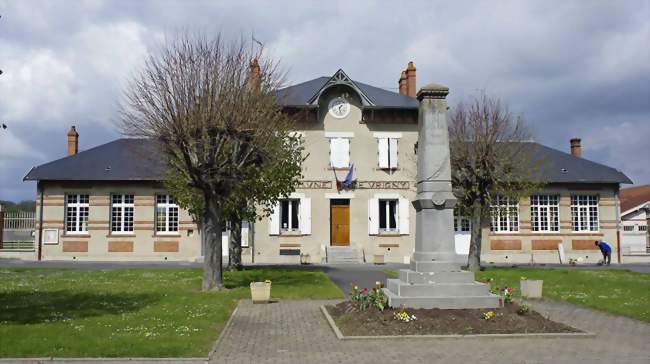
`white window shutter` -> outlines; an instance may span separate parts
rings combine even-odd
[[[399,198],[399,231],[400,235],[409,235],[409,224],[410,200],[403,198]]]
[[[300,230],[301,234],[306,235],[311,235],[311,198],[300,198]]]
[[[387,138],[378,138],[378,154],[379,168],[389,168],[389,156],[388,149],[389,139]]]
[[[280,231],[280,208],[279,201],[274,207],[273,212],[269,215],[268,220],[268,229],[269,235],[279,235]]]
[[[398,164],[398,139],[394,138],[390,138],[389,140],[388,138],[389,144],[389,148],[390,154],[389,158],[390,162],[390,168],[397,168]]]
[[[350,163],[349,164],[350,158],[350,139],[345,138],[341,138],[343,139],[340,139],[341,143],[341,167],[349,167]]]
[[[349,139],[345,138],[330,138],[330,160],[332,167],[339,168],[344,168],[349,166]]]
[[[378,208],[379,210],[378,203],[378,199],[372,198],[368,200],[368,235],[377,235],[379,232],[379,223]]]

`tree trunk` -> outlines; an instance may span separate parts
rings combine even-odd
[[[481,248],[482,240],[483,212],[483,208],[479,202],[475,201],[472,207],[471,228],[471,237],[470,248],[468,258],[468,269],[473,272],[480,271],[481,265]]]
[[[206,198],[206,209],[202,232],[205,240],[204,255],[204,268],[202,290],[206,291],[215,290],[220,290],[223,288],[222,273],[222,251],[221,234],[223,221],[222,220],[222,213],[221,209],[212,199]]]
[[[242,262],[241,253],[242,255],[241,234],[241,226],[242,224],[240,219],[234,218],[230,220],[229,248],[229,268],[235,270],[242,270],[243,267]]]

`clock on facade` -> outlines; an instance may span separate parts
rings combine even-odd
[[[330,115],[336,118],[340,119],[344,118],[349,115],[350,109],[350,104],[345,98],[341,97],[336,97],[331,100],[328,107]]]

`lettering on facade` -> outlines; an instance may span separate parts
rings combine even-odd
[[[311,181],[301,181],[300,184],[299,188],[304,189],[331,189],[332,187],[332,181],[320,180],[313,180]]]
[[[358,181],[356,188],[361,189],[409,189],[411,182],[407,181]]]

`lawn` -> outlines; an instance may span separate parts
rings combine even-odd
[[[510,268],[490,268],[476,274],[476,279],[484,281],[490,278],[494,280],[492,284],[492,288],[507,286],[512,287],[514,296],[519,296],[519,281],[522,276],[531,279],[543,279],[543,297],[566,301],[576,304],[634,318],[643,321],[650,322],[650,274],[638,273],[620,269],[560,269]],[[396,276],[397,272],[386,269],[385,273],[391,276]]]
[[[250,297],[248,285],[251,281],[270,279],[272,283],[272,297],[276,299],[323,299],[344,297],[341,291],[323,272],[304,269],[252,269],[239,272],[226,272],[224,281],[229,290],[222,292],[200,292],[202,270],[198,269],[128,269],[89,271],[46,269],[0,269],[0,357],[206,357],[239,299]]]

